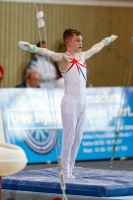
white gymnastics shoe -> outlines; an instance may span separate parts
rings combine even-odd
[[[70,177],[71,178],[75,178],[73,179],[77,178],[71,174]]]

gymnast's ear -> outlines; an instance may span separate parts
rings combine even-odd
[[[69,44],[69,40],[66,40],[65,43],[68,47]]]

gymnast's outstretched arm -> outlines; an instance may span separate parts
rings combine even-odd
[[[81,52],[81,54],[84,58],[86,60],[96,53],[97,53],[105,46],[109,45],[109,43],[114,41],[118,36],[112,35],[111,36],[104,39],[99,43],[98,43],[91,47],[88,51],[84,52]]]
[[[41,55],[44,56],[51,58],[53,61],[58,62],[62,62],[64,60],[64,56],[63,53],[56,53],[47,49],[48,48],[40,48],[35,45],[33,45],[27,42],[21,41],[19,41],[18,44],[23,50],[26,50],[32,53],[36,53]]]

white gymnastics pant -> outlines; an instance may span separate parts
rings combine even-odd
[[[72,173],[73,168],[75,163],[75,161],[78,151],[82,137],[83,129],[84,128],[85,114],[86,104],[85,99],[76,99],[72,97],[68,97],[64,96],[62,99],[61,105],[62,123],[63,127],[62,144],[62,153],[61,151],[62,162],[63,172],[64,176],[70,176]]]

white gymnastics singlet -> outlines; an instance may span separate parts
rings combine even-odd
[[[67,55],[70,62],[68,69],[64,71],[61,71],[62,75],[64,79],[65,87],[65,95],[67,96],[71,96],[76,98],[81,98],[85,96],[86,79],[86,67],[85,60],[79,55],[81,59],[82,60],[77,60],[69,55],[70,54],[65,54]]]

